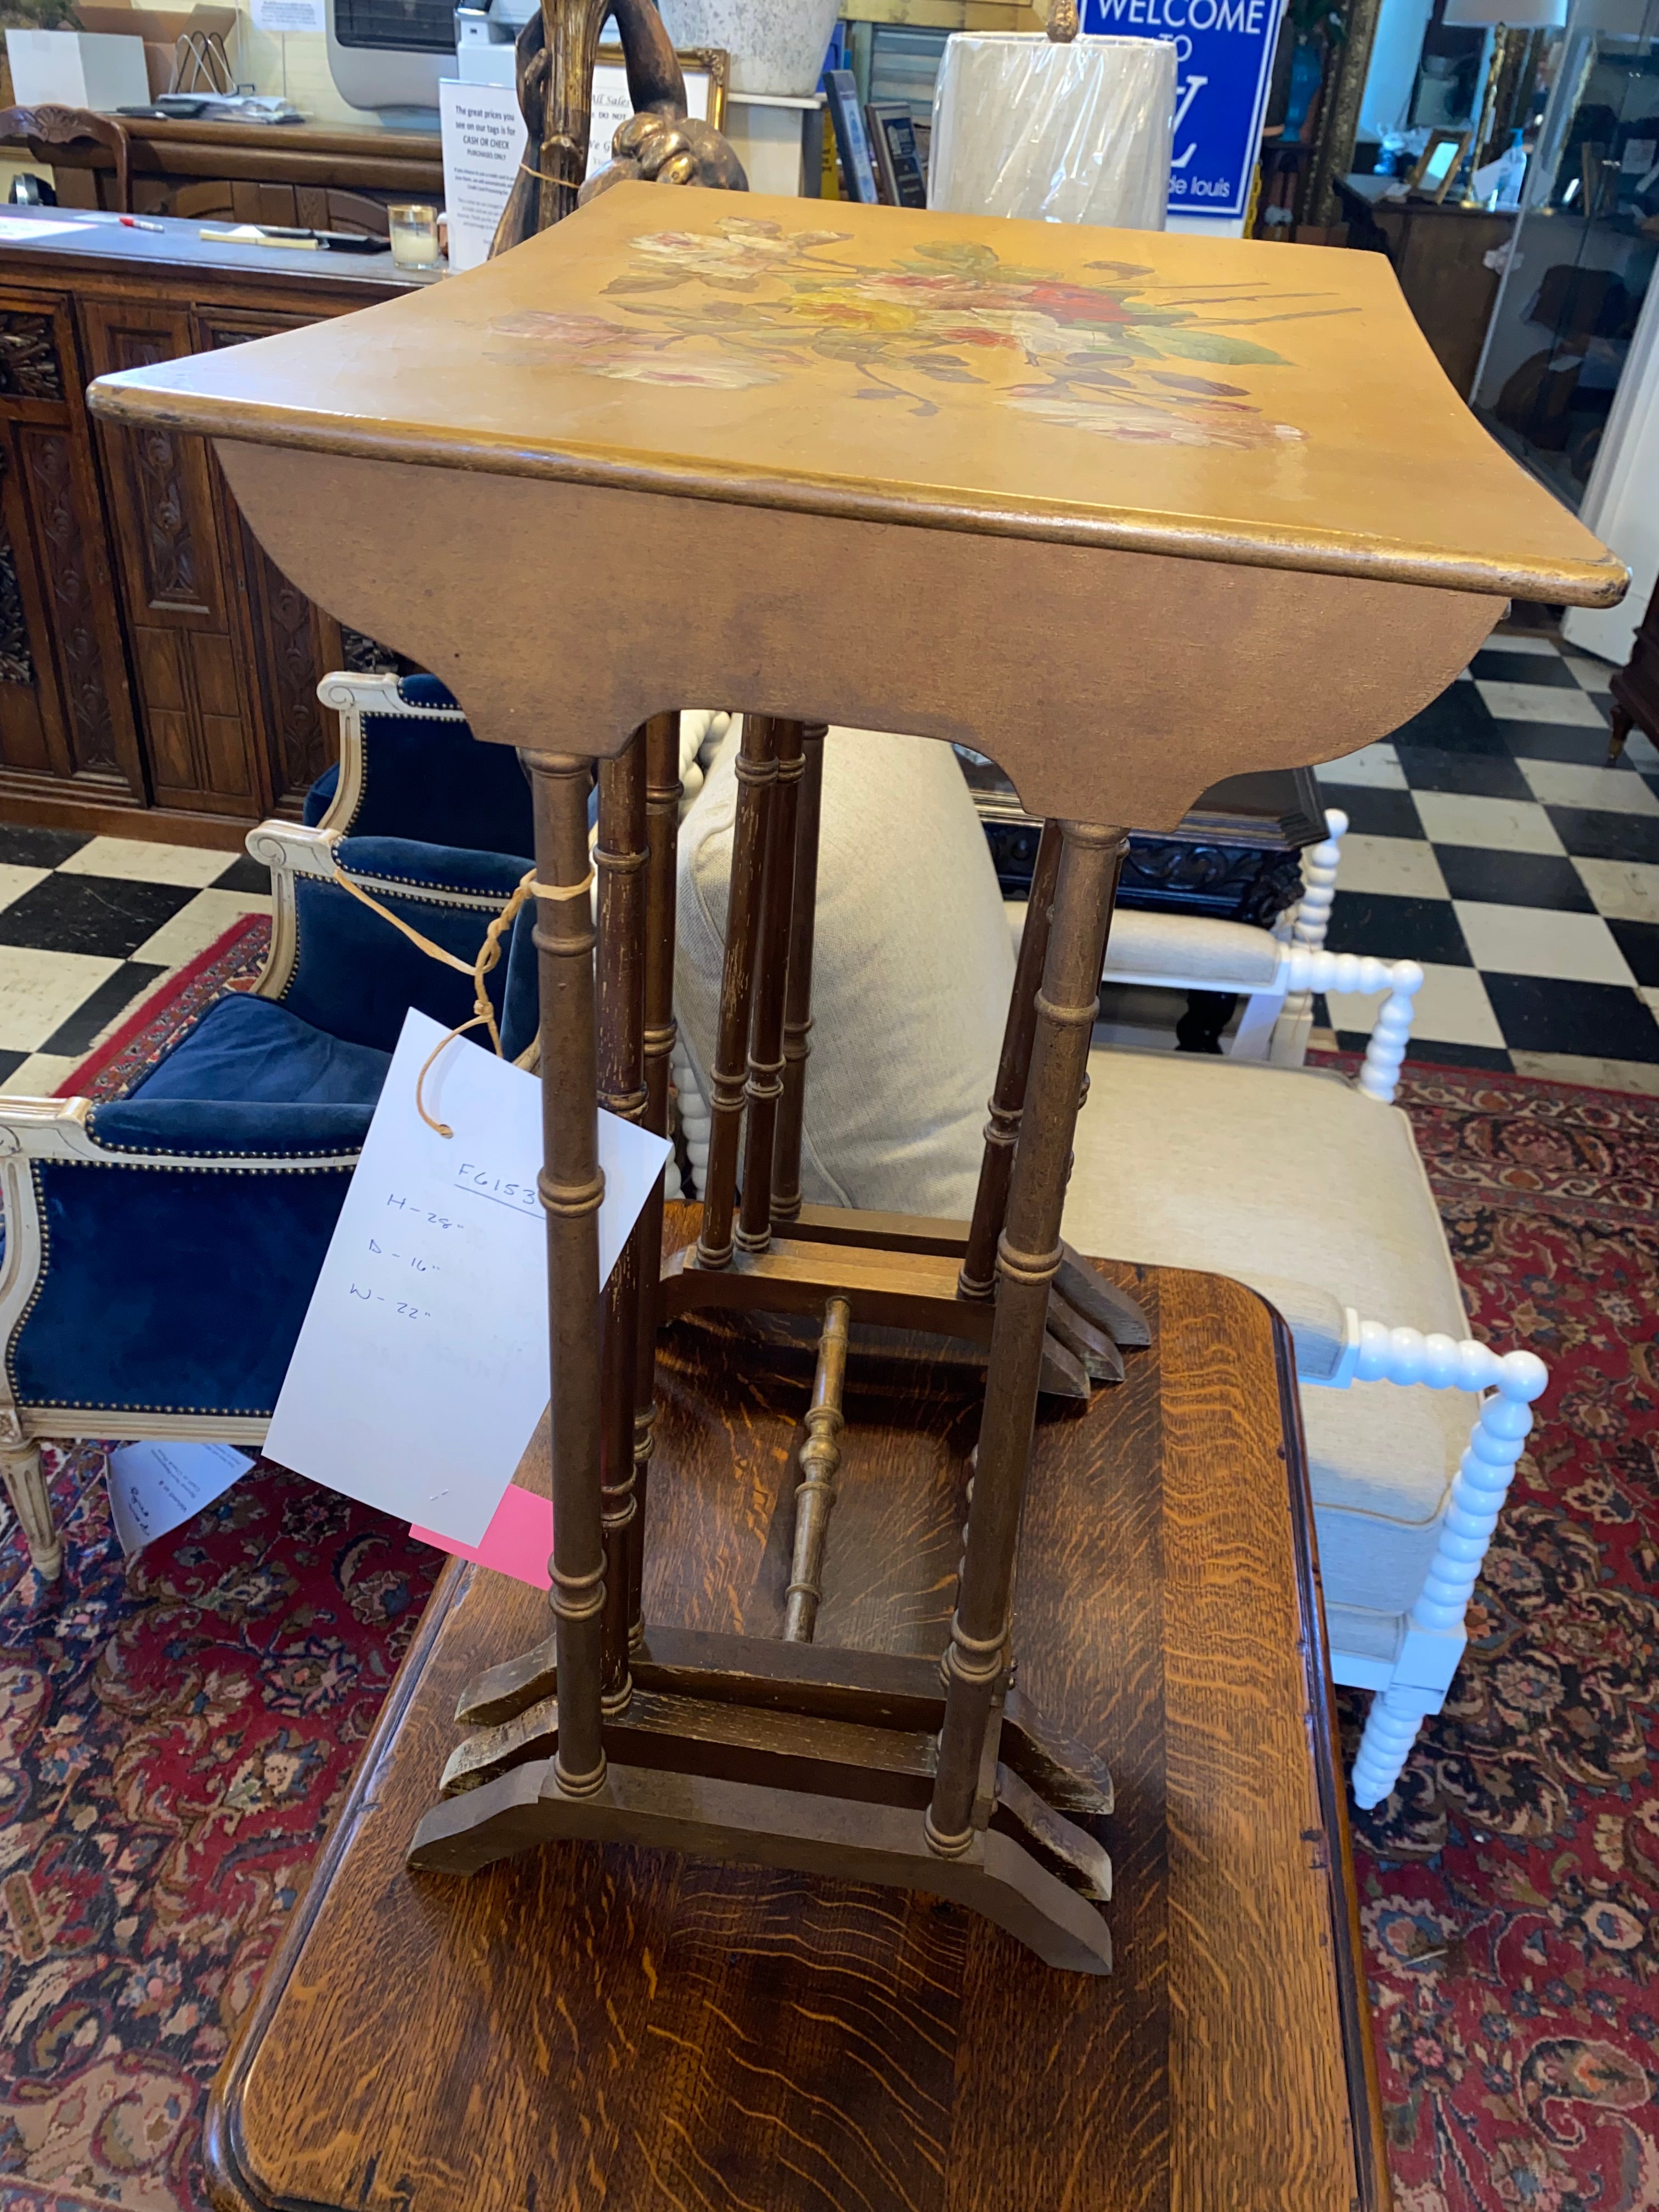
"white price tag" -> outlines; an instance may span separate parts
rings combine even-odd
[[[425,1015],[409,1012],[273,1415],[265,1450],[282,1465],[405,1521],[471,1546],[482,1540],[547,1402],[548,1322],[545,1218],[535,1182],[543,1155],[539,1080],[462,1038],[448,1044],[423,1080],[426,1110],[454,1131],[446,1139],[421,1121],[415,1106],[416,1079],[445,1032]],[[606,1187],[599,1220],[600,1281],[608,1276],[670,1152],[668,1143],[601,1110],[599,1152]]]

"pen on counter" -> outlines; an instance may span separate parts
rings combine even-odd
[[[165,226],[160,222],[147,220],[124,213],[118,219],[121,227],[156,233],[163,233]]]

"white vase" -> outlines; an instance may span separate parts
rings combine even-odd
[[[840,0],[659,0],[660,12],[677,47],[723,48],[731,55],[731,90],[754,94],[805,98],[817,89],[831,33],[840,12]]]

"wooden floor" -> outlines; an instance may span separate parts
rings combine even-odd
[[[1054,1972],[975,1916],[926,1897],[621,1848],[552,1845],[465,1881],[407,1875],[402,1856],[452,1746],[459,1686],[545,1632],[545,1598],[480,1571],[455,1567],[441,1581],[325,1853],[215,2093],[207,2153],[216,2204],[368,2212],[1369,2212],[1387,2203],[1294,1398],[1282,1331],[1251,1293],[1217,1278],[1118,1268],[1154,1322],[1153,1349],[1129,1354],[1127,1383],[1042,1422],[1023,1540],[1016,1639],[1021,1691],[1112,1767],[1115,1972],[1103,1979]],[[685,1324],[665,1337],[647,1618],[775,1637],[788,1575],[792,1453],[810,1385],[811,1352],[739,1356]],[[945,1641],[976,1401],[960,1370],[880,1364],[854,1342],[846,1443],[817,1641],[933,1654]]]

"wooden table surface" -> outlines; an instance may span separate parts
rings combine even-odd
[[[544,1597],[473,1568],[446,1571],[314,1877],[214,2093],[206,2154],[216,2205],[412,2212],[542,2212],[605,2205],[635,2212],[1060,2212],[1176,2206],[1204,2212],[1370,2212],[1388,2203],[1293,1382],[1284,1330],[1255,1296],[1218,1278],[1121,1267],[1155,1326],[1122,1386],[1041,1422],[1024,1537],[1015,1636],[1021,1689],[1112,1766],[1115,1972],[1103,1978],[1056,1972],[978,1917],[923,1896],[621,1848],[550,1846],[465,1882],[405,1874],[402,1855],[456,1736],[452,1711],[464,1682],[544,1632]],[[791,1458],[811,1380],[810,1352],[757,1355],[684,1326],[665,1336],[651,1497],[647,1619],[775,1636],[789,1568]],[[885,1364],[855,1345],[818,1642],[933,1654],[945,1642],[976,1397],[961,1369]]]

